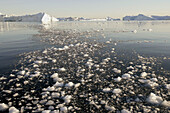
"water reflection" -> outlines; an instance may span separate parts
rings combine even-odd
[[[10,24],[7,22],[0,22],[0,32],[9,31],[10,27]]]

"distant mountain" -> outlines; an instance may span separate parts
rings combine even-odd
[[[146,16],[142,14],[140,14],[136,16],[127,16],[123,17],[124,22],[125,21],[132,20],[139,20],[137,21],[144,20],[155,20],[153,18]]]
[[[45,13],[39,13],[37,14],[30,15],[18,16],[8,16],[0,15],[0,21],[9,22],[38,22],[47,23],[55,21],[60,21],[54,17],[51,16]]]
[[[170,20],[170,16],[156,16],[152,15],[151,17],[156,20]]]

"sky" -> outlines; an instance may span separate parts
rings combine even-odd
[[[110,17],[117,18],[121,18],[127,15],[132,16],[130,15],[144,14],[148,16],[151,15],[170,15],[170,0],[0,0],[0,12],[4,14],[11,15],[13,14],[18,15],[32,14],[42,12],[44,12],[53,16],[58,17],[70,17],[68,16],[75,17],[98,18],[104,18],[108,16]]]

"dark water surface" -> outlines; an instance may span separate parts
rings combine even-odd
[[[160,57],[164,58],[162,62],[164,68],[168,70],[170,70],[170,22],[168,21],[162,22],[164,21],[134,22],[123,22],[119,21],[121,22],[58,22],[54,24],[50,25],[45,25],[44,28],[48,29],[48,28],[68,30],[73,29],[71,30],[85,31],[89,30],[87,31],[94,30],[92,31],[102,32],[103,34],[102,36],[94,37],[88,37],[90,38],[94,38],[99,41],[103,42],[108,41],[119,41],[118,45],[117,46],[121,48],[125,51],[129,51],[133,50],[140,54],[140,55]],[[28,52],[31,51],[44,49],[45,48],[50,46],[37,40],[33,36],[33,35],[38,33],[38,27],[34,27],[36,26],[40,26],[40,24],[36,23],[0,23],[0,74],[6,72],[10,70],[10,66],[16,64],[18,57],[19,59],[18,55],[24,52]],[[134,33],[136,29],[137,33]],[[29,26],[32,25],[31,27]]]
[[[34,24],[32,23],[0,23],[1,28],[0,31],[0,74],[5,73],[11,70],[13,67],[17,62],[19,58],[19,56],[18,55],[22,53],[31,51],[45,48],[49,45],[40,42],[33,38],[33,35],[38,33],[38,29],[36,29],[30,26],[29,24]],[[40,24],[36,23],[34,25],[38,26]]]

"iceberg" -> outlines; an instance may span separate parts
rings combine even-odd
[[[124,22],[125,21],[134,20],[140,20],[138,21],[143,20],[155,20],[151,17],[149,17],[142,14],[140,14],[136,16],[127,16],[123,17]]]
[[[58,19],[45,13],[39,13],[37,14],[30,15],[18,16],[6,16],[4,17],[0,16],[0,21],[9,22],[40,22],[45,24],[48,23],[52,22],[59,21]]]
[[[151,17],[156,20],[170,20],[170,16],[154,16],[152,15]]]

